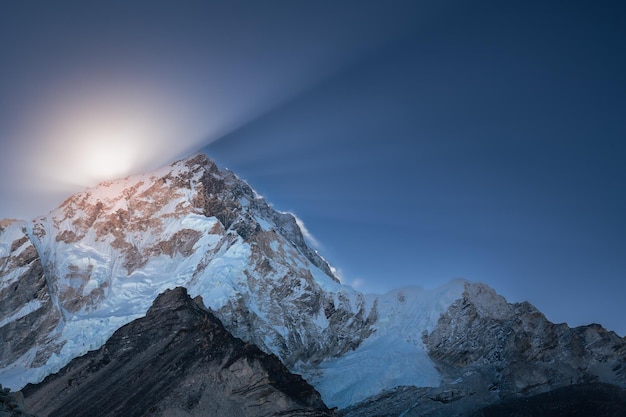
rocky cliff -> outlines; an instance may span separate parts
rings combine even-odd
[[[46,280],[40,256],[27,234],[26,222],[17,221],[2,221],[0,225],[0,366],[6,379],[10,380],[14,377],[19,377],[22,369],[14,365],[24,361],[28,362],[34,367],[43,366],[51,354],[58,352],[64,342],[56,337],[56,331],[63,321],[60,312],[55,306]],[[40,354],[43,350],[36,347],[46,346],[46,353]]]
[[[552,324],[533,306],[527,302],[509,304],[492,289],[482,285],[468,285],[463,297],[455,302],[441,318],[435,330],[424,338],[429,351],[448,381],[454,381],[471,372],[481,374],[481,383],[503,396],[536,394],[561,386],[594,381],[622,384],[626,383],[626,340],[596,324],[572,328],[564,324]]]
[[[1,332],[4,343],[0,381],[14,389],[39,380],[62,367],[71,359],[103,344],[117,328],[145,314],[156,295],[168,288],[185,286],[193,296],[201,295],[234,335],[259,346],[264,352],[276,354],[289,367],[304,363],[313,365],[328,357],[335,357],[353,349],[371,334],[376,315],[375,307],[366,305],[363,295],[339,283],[324,260],[307,245],[293,215],[274,210],[246,184],[229,171],[219,169],[204,155],[198,154],[150,173],[108,182],[70,197],[58,208],[31,222],[16,222],[3,226],[0,280]]]
[[[26,410],[39,416],[88,416],[92,417],[119,416],[271,416],[330,416],[318,393],[300,377],[289,372],[276,356],[264,354],[260,349],[232,336],[215,316],[204,307],[200,299],[192,300],[184,288],[176,288],[159,295],[145,317],[135,320],[116,331],[104,346],[72,361],[58,373],[49,376],[40,384],[26,386],[23,391]]]
[[[529,303],[509,303],[492,289],[482,284],[465,283],[465,289],[460,297],[442,314],[433,330],[423,335],[423,342],[441,377],[441,384],[436,387],[400,387],[386,392],[343,411],[342,415],[353,417],[364,415],[382,417],[399,415],[417,417],[488,415],[531,415],[521,413],[524,405],[536,400],[538,404],[546,397],[532,397],[555,391],[555,398],[576,397],[567,390],[554,391],[579,385],[578,392],[595,392],[592,383],[603,383],[606,389],[598,388],[599,392],[609,392],[615,407],[623,407],[623,390],[626,386],[626,340],[596,324],[572,328],[564,324],[554,324]],[[500,408],[483,408],[490,404],[506,404],[509,414],[492,414]],[[592,402],[590,398],[585,404],[588,408]]]

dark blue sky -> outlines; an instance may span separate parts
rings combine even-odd
[[[0,45],[5,64],[0,69],[0,166],[2,199],[0,217],[43,214],[62,200],[62,192],[27,195],[47,172],[59,168],[29,151],[66,133],[53,122],[94,103],[94,114],[111,103],[135,103],[127,113],[156,104],[162,105],[141,116],[153,121],[153,136],[166,132],[155,147],[137,139],[144,156],[128,169],[134,171],[158,165],[202,147],[210,156],[239,174],[279,209],[296,212],[319,243],[319,252],[340,270],[345,280],[363,290],[379,292],[406,285],[436,286],[456,277],[485,282],[513,301],[530,300],[554,321],[581,324],[595,321],[626,335],[626,308],[621,296],[626,292],[626,55],[626,14],[619,2],[352,2],[182,2],[56,4],[51,6],[4,2],[0,11]],[[29,157],[45,168],[23,182],[8,181],[8,167],[29,166]],[[55,153],[71,152],[72,144],[59,140]],[[72,106],[76,96],[88,99]]]

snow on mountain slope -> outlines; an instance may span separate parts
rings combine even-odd
[[[460,298],[456,299],[438,319],[435,326],[421,338],[438,371],[441,383],[436,387],[400,387],[369,398],[358,404],[352,404],[338,414],[344,417],[378,416],[382,417],[467,416],[487,415],[481,411],[487,404],[495,404],[525,398],[512,413],[496,412],[488,415],[517,415],[515,411],[529,416],[527,405],[533,402],[533,396],[565,387],[600,382],[613,385],[617,392],[626,389],[626,339],[595,324],[571,328],[564,324],[552,323],[529,302],[509,303],[485,284],[467,282]]]
[[[436,289],[406,288],[392,291],[383,295],[367,295],[368,303],[378,311],[378,318],[373,327],[374,333],[353,351],[337,358],[329,358],[316,365],[314,370],[304,365],[300,371],[311,376],[310,381],[320,392],[328,404],[342,408],[358,402],[389,388],[405,385],[426,386],[439,386],[440,377],[422,341],[423,334],[434,329],[440,316],[448,309],[453,302],[462,296],[466,282],[462,280],[456,280]]]
[[[178,286],[186,287],[192,297],[200,295],[232,334],[278,356],[289,369],[301,374],[319,390],[328,406],[344,407],[399,385],[438,386],[442,380],[423,342],[423,336],[432,332],[440,318],[472,286],[459,280],[437,289],[404,288],[381,296],[363,294],[338,282],[325,260],[307,246],[294,216],[276,211],[233,173],[220,169],[201,153],[149,173],[103,183],[68,198],[60,207],[30,222],[4,222],[0,224],[0,333],[2,345],[0,383],[15,389],[40,380],[64,366],[72,359],[101,346],[121,326],[144,315],[159,293]],[[499,308],[494,300],[484,300],[485,308]]]
[[[153,300],[168,287],[185,286],[192,296],[200,295],[235,335],[279,356],[285,364],[316,363],[327,357],[339,356],[356,347],[371,333],[376,311],[367,306],[363,295],[337,281],[326,262],[307,246],[293,216],[275,211],[246,184],[229,171],[220,171],[205,155],[196,155],[150,173],[104,183],[69,198],[56,210],[29,223],[20,223],[19,230],[2,233],[3,253],[16,258],[21,247],[10,249],[18,234],[22,232],[22,240],[32,242],[40,259],[45,290],[49,292],[50,306],[58,318],[57,325],[44,331],[45,344],[26,339],[27,333],[22,325],[6,334],[5,351],[11,351],[21,344],[28,344],[28,351],[18,358],[8,357],[0,371],[2,383],[13,388],[37,381],[60,368],[73,358],[102,345],[117,328],[145,314]],[[0,318],[20,324],[20,314],[38,306],[24,302],[20,308]],[[1,286],[8,286],[19,272],[13,267],[2,269]]]
[[[32,249],[30,242],[24,231],[25,222],[14,220],[2,220],[0,223],[0,257],[2,269],[5,273],[3,279],[0,283],[0,290],[5,288],[18,281],[21,275],[28,270],[30,266],[28,262],[18,261],[28,249]]]
[[[37,355],[37,346],[45,346],[50,350],[54,350],[59,346],[54,336],[61,323],[61,315],[54,305],[46,280],[39,255],[26,234],[26,223],[19,221],[0,221],[0,367],[3,379],[9,382],[27,375],[31,367],[41,366],[47,358]]]

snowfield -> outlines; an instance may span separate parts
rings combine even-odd
[[[183,285],[192,297],[200,296],[233,334],[279,356],[293,371],[300,373],[318,390],[329,407],[343,407],[399,385],[437,386],[441,380],[422,342],[422,335],[433,330],[441,314],[464,293],[465,282],[458,280],[437,289],[406,288],[381,295],[364,295],[334,278],[327,262],[307,246],[294,215],[276,212],[246,184],[228,171],[221,171],[203,155],[196,155],[147,174],[108,182],[75,195],[53,211],[30,222],[13,222],[0,233],[0,258],[19,256],[26,243],[13,247],[26,234],[38,252],[51,301],[62,318],[46,337],[57,346],[35,345],[0,369],[0,383],[15,390],[57,371],[74,358],[103,345],[116,329],[144,315],[159,293]],[[0,329],[27,317],[42,306],[34,299],[0,319]],[[0,270],[0,290],[20,279],[27,266]]]

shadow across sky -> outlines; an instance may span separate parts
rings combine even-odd
[[[623,162],[626,151],[624,123],[626,67],[623,40],[625,34],[613,5],[523,3],[518,6],[484,2],[461,5],[370,55],[205,148],[209,154],[250,181],[255,188],[279,208],[296,212],[323,246],[322,253],[343,272],[347,282],[358,280],[364,290],[383,291],[402,285],[435,285],[457,276],[487,282],[513,301],[531,300],[553,320],[579,324],[598,321],[626,335],[620,301],[606,302],[626,290],[626,195],[622,190],[626,174]]]
[[[487,283],[513,301],[530,300],[553,320],[579,324],[597,321],[626,335],[622,296],[626,289],[626,144],[626,49],[622,2],[545,2],[287,1],[245,2],[165,1],[133,2],[115,1],[5,2],[0,7],[0,170],[0,217],[31,218],[53,208],[71,193],[108,178],[151,169],[202,148],[221,165],[233,169],[279,209],[296,212],[319,243],[319,251],[340,270],[346,282],[358,284],[363,291],[384,291],[404,285],[435,286],[458,276]]]

